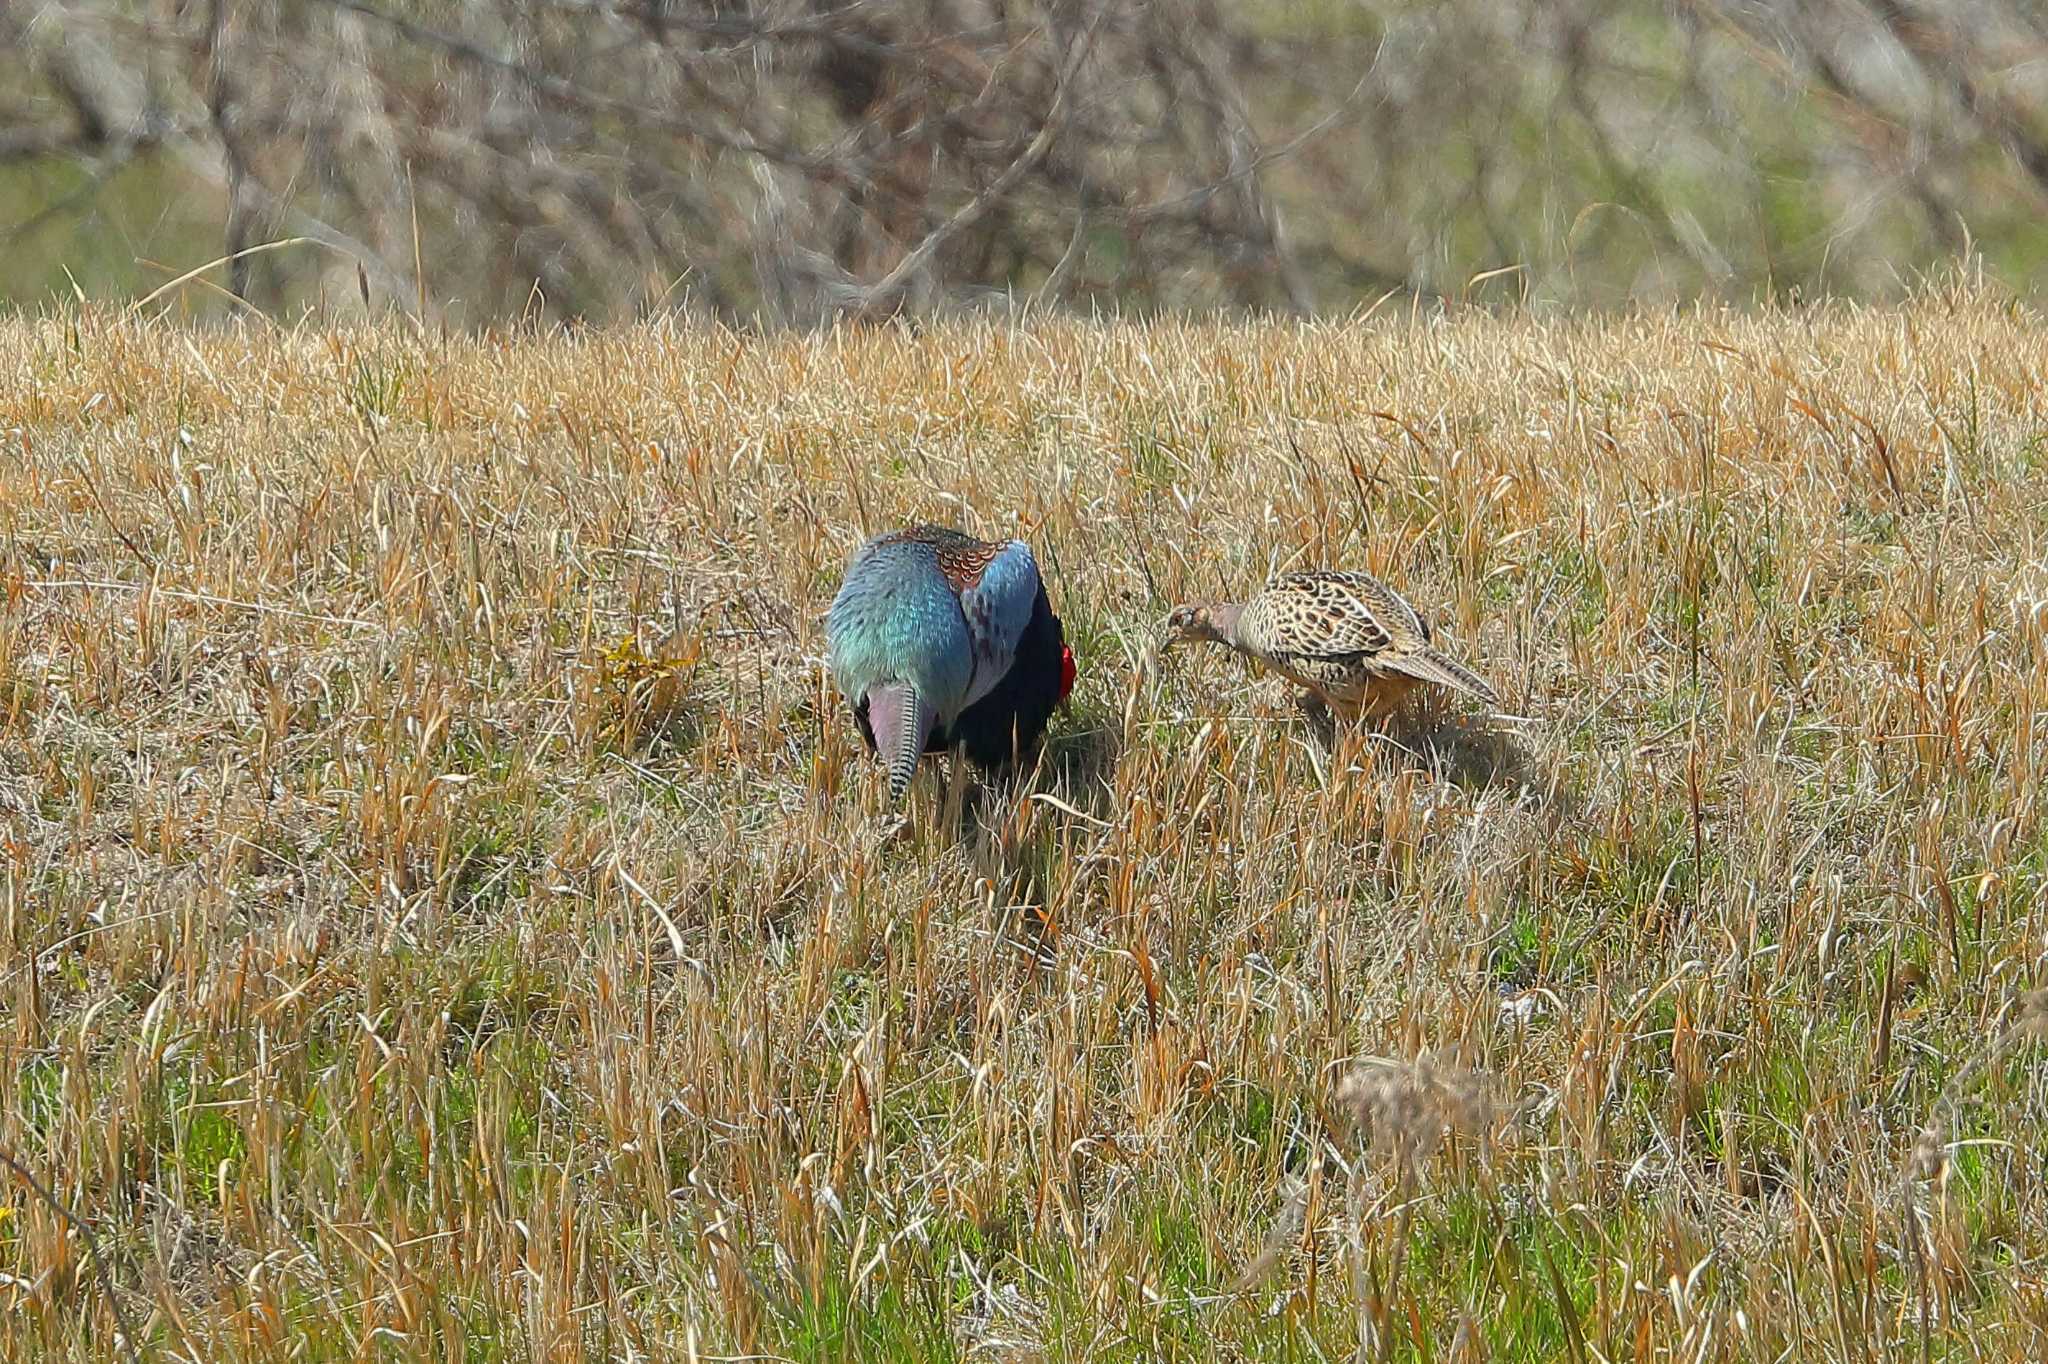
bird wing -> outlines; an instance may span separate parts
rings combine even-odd
[[[974,669],[963,706],[973,704],[994,689],[1016,660],[1019,643],[1030,621],[1042,585],[1038,569],[1028,545],[1014,539],[1004,544],[984,546],[988,553],[972,556],[980,560],[971,579],[959,586],[960,601],[974,655]]]
[[[1411,652],[1395,652],[1386,654],[1376,661],[1388,671],[1464,691],[1491,705],[1499,706],[1499,697],[1491,686],[1463,665],[1434,647],[1423,647]]]
[[[1276,652],[1322,658],[1381,655],[1391,650],[1424,646],[1430,637],[1425,623],[1405,599],[1372,576],[1363,573],[1315,570],[1287,574],[1275,579],[1262,594]]]
[[[1279,593],[1285,619],[1295,622],[1299,648],[1280,651],[1302,659],[1363,660],[1372,668],[1462,690],[1497,706],[1497,693],[1473,672],[1434,646],[1427,623],[1404,596],[1371,575],[1353,571],[1312,571],[1286,575],[1267,590]]]
[[[948,721],[960,705],[974,670],[972,645],[955,583],[945,568],[946,546],[914,531],[878,536],[856,552],[826,618],[827,652],[834,679],[842,693],[856,704],[875,686],[896,681],[913,682],[938,715]]]

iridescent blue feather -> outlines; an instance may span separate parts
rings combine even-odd
[[[1062,634],[1050,611],[1032,552],[1021,540],[992,545],[940,527],[922,526],[876,537],[856,551],[826,619],[827,653],[835,684],[853,707],[861,732],[889,764],[892,796],[901,798],[921,753],[963,741],[978,764],[1005,762],[1018,746],[1034,745],[1062,691]],[[1018,675],[1020,643],[1028,645],[1030,678]]]

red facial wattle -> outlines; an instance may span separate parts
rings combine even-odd
[[[1059,692],[1059,700],[1064,702],[1070,694],[1077,675],[1077,669],[1071,647],[1063,644],[1061,652],[1061,678]]]

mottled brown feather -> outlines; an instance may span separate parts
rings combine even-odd
[[[1236,612],[1223,640],[1321,697],[1333,711],[1347,718],[1372,718],[1393,711],[1417,685],[1426,682],[1465,690],[1491,705],[1498,701],[1490,686],[1435,646],[1428,624],[1405,597],[1370,574],[1354,571],[1308,570],[1278,576]]]
[[[977,584],[992,560],[1006,546],[1002,543],[984,541],[947,527],[923,524],[879,538],[878,543],[921,543],[933,550],[940,571],[954,591],[963,591]]]

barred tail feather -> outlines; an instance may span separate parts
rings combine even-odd
[[[929,705],[914,686],[905,688],[900,728],[894,751],[888,754],[889,789],[892,802],[900,802],[905,795],[921,759],[929,726],[933,717]]]
[[[1491,706],[1499,706],[1498,696],[1488,684],[1461,664],[1435,648],[1424,648],[1410,653],[1382,655],[1378,661],[1385,668],[1419,680],[1436,683],[1469,693]]]

